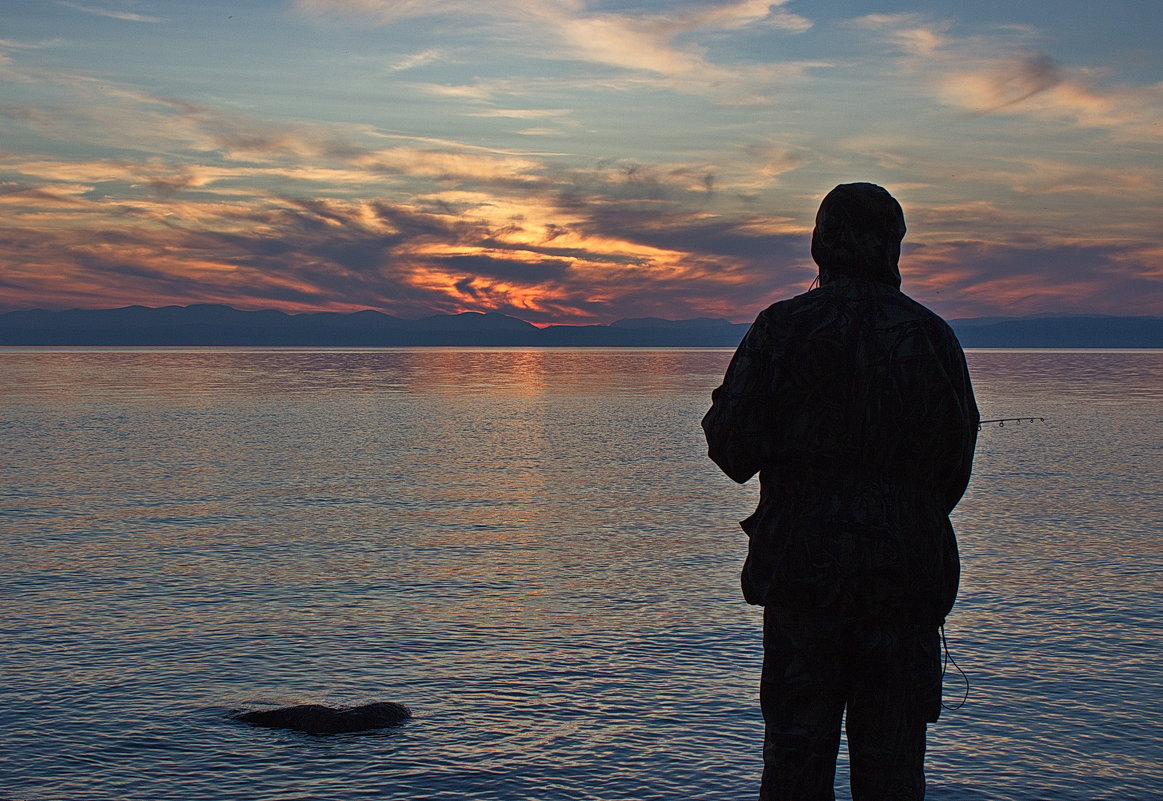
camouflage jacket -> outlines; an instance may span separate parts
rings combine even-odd
[[[749,537],[749,549],[741,580],[748,602],[796,611],[939,624],[953,605],[959,578],[959,555],[949,515],[965,491],[970,474],[979,418],[963,352],[951,329],[943,320],[887,283],[861,277],[823,273],[820,288],[773,305],[760,314],[741,343],[702,423],[712,458],[729,477],[742,484],[759,471],[761,486],[759,508],[741,524]]]

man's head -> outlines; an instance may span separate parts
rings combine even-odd
[[[869,183],[853,183],[836,186],[823,200],[816,217],[811,248],[813,258],[823,274],[827,272],[862,276],[882,281],[899,288],[901,281],[898,265],[901,241],[906,231],[903,212],[898,202],[882,187]]]

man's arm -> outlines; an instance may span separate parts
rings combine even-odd
[[[952,376],[961,409],[960,434],[957,451],[954,460],[954,467],[945,494],[947,512],[951,512],[960,500],[967,488],[971,474],[980,418],[964,354],[954,339],[954,359],[957,369]]]
[[[745,483],[763,467],[767,426],[771,416],[771,381],[769,360],[764,346],[767,341],[762,315],[749,329],[732,359],[721,386],[712,392],[712,406],[701,421],[708,445],[708,455],[730,478],[739,483]]]

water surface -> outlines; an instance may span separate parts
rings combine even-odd
[[[4,790],[13,799],[557,799],[736,799],[754,796],[760,767],[760,615],[739,598],[737,575],[746,543],[736,524],[755,504],[755,486],[737,487],[706,461],[698,423],[731,353],[726,350],[399,349],[395,350],[172,350],[0,349],[0,535],[5,561],[0,736]],[[930,798],[998,801],[1156,799],[1163,789],[1155,710],[1163,685],[1158,651],[1163,467],[1163,352],[977,352],[969,358],[985,417],[1040,416],[1048,422],[984,428],[971,490],[956,515],[966,575],[949,627],[950,648],[972,682],[968,702],[931,728]],[[251,728],[228,720],[230,709],[300,702],[347,704],[374,700],[408,702],[417,717],[395,731],[325,737]],[[946,699],[961,698],[957,676],[948,677]]]

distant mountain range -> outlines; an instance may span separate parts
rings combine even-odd
[[[117,309],[52,311],[34,310],[0,313],[0,345],[15,346],[321,346],[346,347],[425,346],[492,346],[735,347],[749,326],[711,318],[672,320],[656,318],[625,319],[606,325],[554,325],[542,328],[503,314],[470,312],[405,320],[378,312],[288,314],[277,310],[241,311],[222,305],[202,304],[156,308],[133,306]],[[1163,348],[1163,317],[1069,316],[960,319],[950,321],[965,347]]]

